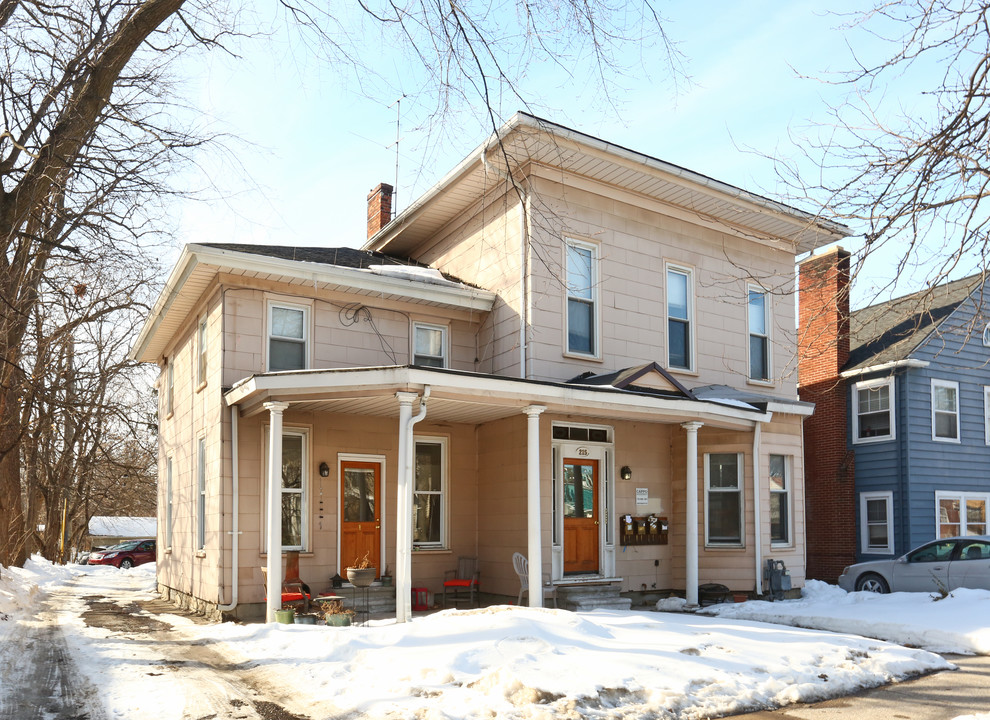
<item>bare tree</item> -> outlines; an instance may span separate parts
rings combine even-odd
[[[877,4],[873,10],[854,16],[847,29],[865,32],[889,50],[880,61],[861,60],[853,46],[855,69],[832,81],[850,90],[844,104],[831,108],[832,124],[820,126],[817,138],[804,141],[804,156],[791,166],[780,165],[781,173],[801,197],[820,201],[825,215],[849,224],[864,239],[855,266],[872,257],[884,257],[886,280],[872,289],[873,297],[894,289],[895,280],[906,273],[933,286],[952,276],[968,275],[987,266],[990,176],[990,7],[980,2],[934,3],[923,0],[901,0]]]

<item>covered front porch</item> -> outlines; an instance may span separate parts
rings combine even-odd
[[[444,571],[454,568],[459,555],[479,558],[482,593],[514,598],[520,586],[511,558],[518,551],[529,559],[529,587],[540,588],[546,580],[562,587],[583,582],[612,583],[634,589],[659,585],[683,588],[690,604],[698,603],[699,431],[709,427],[739,446],[773,415],[747,403],[698,399],[654,364],[621,375],[588,377],[565,383],[536,382],[472,373],[404,366],[274,373],[249,377],[227,392],[232,441],[231,505],[253,496],[249,509],[231,513],[233,543],[224,552],[225,581],[250,603],[259,588],[253,562],[267,567],[266,608],[270,621],[279,605],[283,548],[301,549],[303,573],[323,579],[343,570],[359,553],[368,552],[380,575],[387,565],[394,575],[397,621],[412,617],[412,587],[427,586],[434,594],[440,589]],[[647,554],[622,544],[621,517],[632,512],[670,523],[670,543]],[[542,591],[528,593],[529,605],[542,605]],[[284,483],[265,483],[263,478],[280,475]],[[286,473],[287,465],[298,466],[298,474]]]

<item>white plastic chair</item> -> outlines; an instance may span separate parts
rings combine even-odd
[[[513,554],[513,567],[519,577],[520,583],[520,588],[517,605],[522,605],[523,597],[529,590],[529,574],[528,561],[526,557],[520,553],[517,552]],[[542,587],[543,599],[552,598],[554,607],[557,608],[557,588],[548,582],[548,578],[547,578]]]

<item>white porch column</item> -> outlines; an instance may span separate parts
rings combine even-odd
[[[542,550],[540,494],[540,446],[539,423],[540,415],[547,408],[539,405],[531,405],[522,410],[527,416],[527,473],[528,547],[527,551],[529,567],[529,607],[542,607],[543,602],[542,581]]]
[[[411,524],[413,479],[407,469],[412,465],[408,461],[411,451],[409,440],[409,432],[411,428],[412,404],[418,397],[417,393],[405,392],[396,392],[399,405],[396,520],[396,555],[394,580],[396,596],[396,622],[407,622],[411,617]]]
[[[687,432],[686,455],[686,542],[685,554],[686,562],[686,586],[685,590],[688,607],[698,606],[698,475],[697,470],[698,462],[697,433],[704,423],[694,421],[681,424]]]
[[[282,564],[281,527],[282,445],[283,412],[290,406],[286,402],[266,402],[263,407],[270,412],[270,423],[267,476],[268,480],[266,529],[267,539],[267,599],[266,622],[275,622],[275,611],[281,609],[282,581],[283,577]]]

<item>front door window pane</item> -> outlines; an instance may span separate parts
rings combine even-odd
[[[344,502],[344,522],[367,522],[375,519],[375,472],[370,469],[346,469],[345,473]]]
[[[566,464],[564,468],[564,518],[592,518],[594,514],[594,474],[592,465],[586,465]]]

